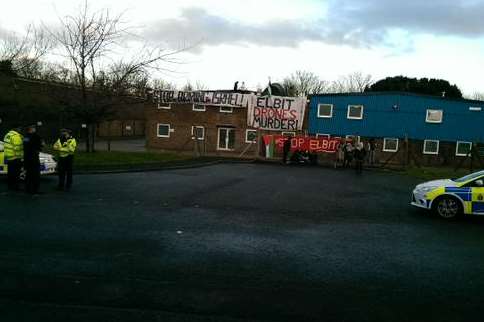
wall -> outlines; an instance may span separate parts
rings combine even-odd
[[[484,102],[463,100],[458,101],[412,94],[364,93],[362,94],[352,94],[318,95],[311,97],[309,117],[309,133],[313,134],[320,133],[342,136],[349,135],[357,135],[371,137],[390,137],[415,139],[416,140],[435,139],[452,142],[461,141],[484,142]],[[444,110],[443,122],[439,124],[426,123],[426,109],[440,109]],[[347,120],[347,111],[348,105],[364,105],[364,116],[362,120]],[[317,118],[317,104],[333,104],[333,118]],[[481,112],[468,111],[470,106],[483,108]]]

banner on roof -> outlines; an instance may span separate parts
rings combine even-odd
[[[282,97],[274,96],[262,97],[253,95],[252,102],[248,107],[248,126],[259,129],[278,131],[293,131],[302,130],[305,110],[307,102],[306,97]]]
[[[159,106],[172,103],[180,103],[193,104],[208,105],[247,108],[252,102],[252,98],[253,94],[246,94],[227,91],[167,91],[163,90],[154,92],[154,100]]]
[[[335,153],[341,143],[341,139],[339,138],[319,137],[321,138],[300,136],[292,137],[288,138],[281,135],[264,135],[263,139],[266,149],[266,157],[271,157],[269,155],[273,155],[274,151],[278,151],[279,152],[283,151],[284,143],[286,140],[290,140],[291,144],[291,152],[298,151],[308,151],[311,153]],[[268,150],[272,150],[269,153]]]

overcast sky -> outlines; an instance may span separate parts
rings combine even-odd
[[[167,80],[179,84],[199,81],[215,89],[231,88],[235,80],[244,81],[251,88],[266,84],[269,76],[274,82],[297,70],[308,70],[314,72],[324,79],[333,80],[342,75],[357,71],[373,75],[375,80],[389,76],[402,75],[413,77],[429,77],[446,79],[456,84],[467,94],[484,91],[484,23],[484,0],[318,0],[179,0],[175,1],[159,0],[97,0],[90,3],[94,9],[108,8],[116,12],[125,11],[125,20],[136,27],[136,31],[149,41],[161,44],[168,49],[176,49],[188,45],[198,44],[180,58],[186,63],[177,67],[179,72],[162,76]],[[43,22],[47,24],[55,22],[58,16],[75,13],[80,1],[56,0],[2,0],[0,15],[0,37],[7,31],[22,31],[27,24]]]

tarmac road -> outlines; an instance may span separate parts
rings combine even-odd
[[[0,321],[373,321],[482,321],[484,292],[484,221],[478,220],[444,221],[409,207],[410,192],[417,181],[395,174],[368,172],[359,177],[352,171],[253,164],[233,164],[181,170],[126,174],[76,176],[74,189],[69,193],[54,192],[55,178],[43,179],[44,195],[37,197],[5,192],[4,180],[0,180]]]

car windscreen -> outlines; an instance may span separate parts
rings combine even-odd
[[[480,172],[473,173],[463,177],[456,179],[452,180],[455,182],[461,183],[469,181],[477,178],[484,175],[484,171],[480,171]]]

